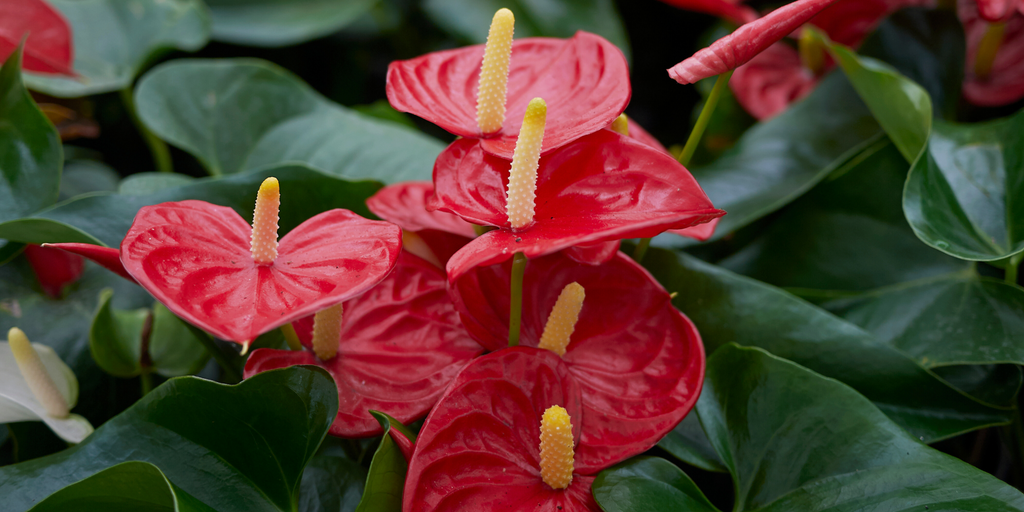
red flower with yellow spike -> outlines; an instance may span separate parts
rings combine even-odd
[[[1016,0],[992,1],[978,0],[976,4],[968,0],[958,2],[958,15],[965,29],[967,42],[966,73],[963,89],[964,97],[973,104],[983,106],[999,106],[1012,103],[1024,97],[1024,1]]]
[[[669,295],[643,268],[621,253],[604,266],[579,265],[561,253],[529,260],[522,285],[521,345],[548,349],[561,357],[570,376],[580,385],[585,428],[576,454],[592,466],[611,465],[652,447],[685,416],[697,400],[703,382],[704,354],[700,336],[692,322],[672,306]],[[449,290],[468,332],[488,350],[498,350],[505,346],[510,317],[510,263],[476,268],[454,282]]]
[[[391,105],[399,111],[411,113],[429,121],[458,136],[480,139],[482,150],[507,160],[511,158],[524,114],[531,98],[542,97],[552,104],[552,109],[542,147],[544,152],[556,149],[578,138],[603,128],[622,113],[629,101],[631,92],[628,66],[622,52],[611,43],[597,35],[581,32],[567,40],[548,38],[529,38],[513,41],[514,15],[507,9],[501,9],[494,16],[486,44],[432,53],[410,60],[392,62],[388,71],[386,92]]]
[[[334,209],[308,219],[278,241],[277,236],[280,191],[276,178],[268,178],[259,189],[252,227],[230,208],[194,200],[164,203],[141,208],[120,247],[120,260],[126,272],[176,315],[222,339],[247,344],[262,333],[358,295],[383,280],[393,268],[401,249],[401,230],[391,223],[367,220],[348,210]]]
[[[386,186],[365,201],[370,211],[379,217],[397,225],[403,230],[403,247],[405,251],[411,252],[443,269],[452,255],[476,237],[475,227],[454,214],[438,211],[428,211],[426,207],[427,199],[435,193],[432,182],[403,182]]]

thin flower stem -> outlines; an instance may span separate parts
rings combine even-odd
[[[651,242],[651,238],[643,238],[638,244],[635,248],[633,254],[633,259],[638,263],[642,261],[649,247]]]
[[[236,383],[242,380],[241,375],[238,370],[227,357],[209,334],[187,322],[184,322],[192,334],[200,341],[222,369],[223,375],[229,383]]]
[[[522,253],[516,253],[514,256],[511,273],[510,308],[508,343],[510,347],[518,346],[520,337],[521,318],[522,308],[522,299],[523,277],[527,259]]]
[[[141,390],[142,396],[147,395],[153,388],[153,383],[152,374],[150,371],[144,370],[140,375]]]
[[[155,167],[160,172],[164,172],[169,173],[174,172],[171,158],[168,147],[165,142],[160,139],[147,128],[138,116],[134,103],[131,86],[120,90],[121,100],[133,123],[148,146],[152,155]]]
[[[1021,262],[1024,257],[1024,253],[1023,253],[1011,258],[1005,270],[1005,274],[1004,278],[1007,283],[1012,284],[1016,284],[1018,279],[1018,269]]]

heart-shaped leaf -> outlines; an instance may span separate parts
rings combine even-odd
[[[35,74],[26,74],[26,81],[33,90],[60,97],[77,97],[119,90],[130,86],[138,72],[160,54],[172,49],[195,51],[204,46],[209,38],[210,23],[207,11],[201,0],[49,0],[71,24],[74,38],[75,57],[73,67],[78,77],[66,78]]]
[[[372,8],[379,0],[207,0],[213,24],[213,38],[219,41],[256,46],[273,47],[292,45],[327,35],[344,27]]]
[[[367,476],[367,470],[356,461],[349,457],[341,447],[334,443],[329,442],[332,438],[328,437],[322,445],[317,455],[312,458],[303,472],[298,505],[298,512],[350,512],[355,510],[360,501]]]
[[[730,342],[760,347],[845,383],[870,399],[894,421],[923,441],[932,442],[978,428],[1007,422],[1009,411],[981,404],[953,388],[900,352],[857,327],[776,288],[732,273],[683,254],[675,255],[662,250],[651,250],[644,259],[645,265],[669,291],[680,291],[672,302],[695,322],[709,354]]]
[[[702,425],[733,476],[736,492],[736,511],[775,510],[825,511],[850,510],[898,511],[911,510],[1024,510],[1024,495],[999,480],[951,456],[928,447],[896,425],[864,397],[842,383],[824,377],[759,349],[728,345],[709,358],[704,391],[697,407]],[[606,511],[674,508],[667,505],[696,499],[699,492],[683,474],[662,463],[650,462],[637,470],[628,465],[604,472],[595,483],[595,496]]]
[[[373,411],[370,412],[381,425],[384,435],[373,457],[362,498],[355,512],[401,512],[405,479],[408,469],[408,459],[412,454],[412,448],[416,438],[415,434],[393,418],[384,413]],[[395,439],[404,439],[405,447],[399,444]],[[398,431],[393,434],[392,429]]]
[[[598,504],[607,512],[622,512],[642,510],[675,510],[693,512],[718,512],[693,481],[677,467],[664,459],[653,457],[637,457],[601,472],[595,480],[592,489]]]
[[[907,180],[903,198],[903,206],[906,217],[918,237],[928,245],[945,253],[966,260],[994,262],[1015,257],[1019,260],[1024,248],[1024,202],[1013,200],[1024,195],[1024,112],[1010,118],[986,123],[966,125],[937,122],[925,155],[915,163]]]
[[[72,484],[50,495],[30,509],[30,512],[57,512],[68,510],[87,512],[127,512],[139,510],[158,512],[180,512],[200,510],[192,507],[194,498],[176,488],[156,466],[147,462],[131,461],[115,465]]]
[[[115,464],[132,460],[148,462],[159,468],[175,486],[192,496],[205,509],[221,511],[292,511],[302,472],[326,434],[338,407],[336,387],[327,373],[317,368],[297,367],[261,374],[232,387],[192,377],[180,377],[160,386],[122,414],[103,425],[76,447],[39,459],[0,468],[0,492],[5,496],[5,506],[22,511],[63,487],[95,474]]]
[[[59,135],[32,99],[22,82],[21,73],[21,51],[17,51],[0,67],[0,221],[11,220],[31,214],[55,202],[58,196],[63,155]]]
[[[703,430],[695,412],[686,416],[682,422],[659,442],[658,446],[662,448],[678,459],[698,468],[714,472],[727,472],[728,470],[715,451]]]
[[[290,73],[268,62],[247,59],[225,60],[189,60],[181,59],[159,66],[142,77],[136,91],[136,102],[140,118],[157,136],[195,155],[211,174],[229,174],[287,162],[305,163],[333,175],[355,179],[371,178],[387,182],[429,178],[434,160],[443,148],[439,142],[405,126],[369,117],[328,101]]]
[[[275,176],[279,181],[282,192],[280,231],[282,236],[303,221],[320,213],[335,208],[350,209],[363,216],[371,215],[365,206],[365,200],[380,188],[380,184],[368,181],[352,182],[330,176],[301,165],[283,165],[278,167],[222,178],[208,178],[146,194],[131,195],[113,194],[88,195],[59,205],[34,216],[0,224],[0,238],[35,243],[79,242],[118,247],[131,225],[132,220],[141,207],[171,201],[195,199],[233,208],[245,219],[251,219],[257,190],[266,177]]]

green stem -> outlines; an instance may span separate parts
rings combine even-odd
[[[140,376],[141,388],[142,396],[147,395],[153,388],[152,372],[144,369]]]
[[[522,295],[523,279],[527,258],[521,253],[516,253],[514,256],[511,273],[510,310],[508,345],[512,347],[519,345],[522,307]]]
[[[649,247],[651,242],[651,238],[643,238],[638,244],[635,248],[633,254],[633,259],[638,263],[642,261]]]
[[[230,383],[236,383],[242,380],[241,375],[238,370],[227,357],[209,334],[187,322],[184,322],[192,334],[200,341],[222,369],[223,375]]]
[[[1007,283],[1016,284],[1018,279],[1018,269],[1021,262],[1024,257],[1024,252],[1011,258],[1005,270],[1005,274],[1004,278]]]
[[[160,172],[170,173],[174,171],[169,149],[165,142],[160,139],[147,128],[138,116],[134,103],[131,86],[120,90],[121,99],[132,121],[150,149],[156,169]]]
[[[1012,423],[1007,427],[1003,427],[1009,430],[1009,447],[1014,463],[1014,471],[1017,489],[1024,487],[1024,422],[1022,422],[1021,413],[1019,406],[1014,409]]]

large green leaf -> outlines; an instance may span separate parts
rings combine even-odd
[[[902,210],[902,190],[907,174],[908,164],[888,139],[882,139],[811,191],[790,205],[765,228],[759,230],[751,242],[718,263],[729,269],[806,296],[826,296],[867,290],[913,280],[964,270],[968,264],[937,252],[920,243],[907,223]]]
[[[654,457],[637,457],[601,472],[592,484],[592,490],[597,503],[607,512],[631,512],[644,510],[702,512],[718,512],[693,481],[677,467],[666,460]]]
[[[372,459],[364,493],[356,512],[401,512],[402,508],[404,486],[409,463],[391,436],[390,430],[395,429],[414,443],[417,435],[384,412],[370,411],[384,429],[383,437]]]
[[[651,250],[643,263],[670,292],[679,291],[673,303],[694,321],[700,332],[708,354],[731,342],[763,348],[849,385],[870,399],[893,420],[924,441],[931,442],[990,425],[1007,423],[1010,411],[982,404],[959,392],[916,363],[911,358],[854,325],[778,289],[757,281],[739,276],[684,254],[673,254],[663,250]]]
[[[246,219],[251,219],[257,192],[262,181],[269,176],[278,177],[282,192],[282,203],[280,224],[282,235],[310,217],[333,208],[347,208],[365,216],[370,215],[365,206],[365,199],[377,191],[381,184],[370,181],[352,182],[330,176],[301,165],[283,165],[278,167],[220,178],[208,178],[147,194],[130,195],[114,194],[98,194],[82,196],[39,213],[33,217],[0,223],[0,238],[29,243],[62,242],[83,242],[117,247],[130,227],[136,213],[141,206],[188,199],[196,199],[234,208]]]
[[[93,475],[114,464],[134,460],[152,463],[174,484],[204,506],[220,512],[239,511],[292,511],[304,467],[317,450],[336,414],[338,406],[337,389],[329,374],[317,367],[295,367],[258,374],[233,387],[192,377],[175,378],[157,388],[123,413],[102,426],[78,446],[50,456],[0,468],[0,493],[11,510],[23,510],[59,489]]]
[[[568,38],[580,30],[595,33],[604,37],[617,46],[629,57],[630,53],[629,41],[614,4],[611,0],[425,0],[423,7],[432,20],[444,29],[472,43],[485,43],[491,20],[497,10],[504,7],[512,10],[515,17],[515,38],[542,36]]]
[[[936,510],[974,512],[1024,510],[1024,494],[960,460],[926,446],[889,419],[869,401],[849,387],[758,349],[729,345],[709,357],[704,389],[696,409],[713,445],[732,472],[736,491],[735,511],[879,511]],[[685,476],[662,463],[649,462],[642,472],[627,466],[607,470],[595,485],[595,495],[606,510],[664,510],[699,493]],[[634,491],[622,490],[621,480],[630,479]],[[606,491],[599,484],[618,486]],[[629,500],[616,500],[624,494]]]
[[[71,510],[78,512],[132,512],[142,510],[149,512],[181,512],[203,510],[193,507],[195,499],[175,487],[157,467],[147,462],[131,461],[115,465],[57,491],[38,504],[31,508],[30,512],[60,512]]]
[[[927,143],[932,123],[932,103],[927,91],[886,63],[870,57],[860,56],[844,45],[826,42],[830,52],[849,79],[874,116],[907,161],[914,162]]]
[[[344,451],[336,446],[331,445],[325,440],[318,454],[310,461],[302,475],[301,488],[298,505],[299,512],[353,512],[360,502],[367,475],[366,469],[347,456]]]
[[[256,46],[275,47],[299,43],[327,35],[344,27],[374,6],[379,0],[206,0],[213,22],[213,38],[219,41]]]
[[[213,60],[181,59],[161,65],[145,75],[136,89],[136,102],[140,117],[157,136],[195,155],[212,174],[228,174],[286,162],[305,163],[336,176],[359,179],[371,178],[386,182],[430,178],[434,160],[443,148],[441,143],[407,127],[367,116],[328,101],[290,73],[270,63],[253,59]]]
[[[727,472],[728,470],[711,445],[695,413],[687,415],[679,425],[665,436],[657,445],[678,459],[698,468],[714,472]]]
[[[161,54],[172,49],[194,51],[203,47],[209,39],[210,23],[207,11],[201,0],[51,0],[52,5],[58,9],[71,24],[75,57],[72,69],[81,76],[73,78],[57,77],[52,75],[26,74],[26,81],[31,89],[61,97],[77,97],[119,90],[130,86],[136,75],[149,63]]]
[[[826,303],[822,306],[871,332],[879,339],[914,357],[923,367],[1008,363],[1024,365],[1024,288],[967,273],[903,284],[878,290],[859,296]]]
[[[210,356],[199,339],[195,337],[194,333],[185,322],[172,313],[162,303],[155,303],[152,310],[153,323],[148,346],[149,358],[153,368],[157,373],[166,377],[184,376],[197,373],[205,366]]]
[[[58,197],[63,156],[59,135],[32,99],[22,82],[20,70],[21,64],[21,51],[17,50],[0,68],[0,221],[10,220],[30,214],[55,202]]]
[[[919,238],[927,244],[947,254],[967,260],[997,262],[1024,253],[1024,202],[1019,199],[1024,196],[1024,111],[1010,118],[987,123],[967,125],[937,122],[925,155],[912,168],[904,190],[903,207],[907,219]]]

